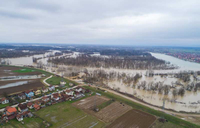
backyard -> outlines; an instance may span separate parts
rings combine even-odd
[[[0,126],[2,128],[34,128],[32,127],[37,128],[45,128],[45,125],[43,124],[43,120],[39,118],[24,118],[23,122],[25,123],[23,124],[15,119],[9,121],[6,125],[2,126]]]
[[[51,78],[46,80],[47,83],[51,85],[59,85],[61,80],[63,79],[66,83],[66,86],[69,87],[69,83],[74,83],[74,82],[71,81],[64,78],[59,77],[55,76],[51,77]],[[76,84],[77,83],[75,83],[75,84]]]

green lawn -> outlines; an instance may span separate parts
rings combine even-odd
[[[45,128],[45,124],[44,126],[42,119],[36,118],[24,118],[23,122],[25,123],[23,124],[15,119],[11,120],[6,124],[2,126],[0,126],[2,128]]]
[[[15,70],[12,72],[23,73],[35,72],[35,70],[27,68],[22,68],[24,69]]]
[[[39,72],[43,73],[41,74],[46,74],[46,76],[54,75],[52,73],[45,71],[41,69],[31,68],[27,67],[25,68],[20,66],[8,65],[0,65],[2,66],[6,66],[10,67],[8,66],[12,67],[16,67],[24,69],[26,69],[26,71],[34,71],[32,70]],[[22,73],[21,69],[17,70],[12,71],[15,72],[16,71],[17,72],[21,72]],[[26,73],[26,72],[25,71],[25,73]]]
[[[2,108],[6,108],[5,107],[10,105],[10,103],[6,104],[0,104],[0,109]]]
[[[131,106],[136,109],[141,110],[145,112],[149,113],[158,117],[162,117],[166,119],[171,123],[175,125],[178,125],[179,127],[190,128],[200,128],[200,126],[186,121],[176,117],[170,115],[150,108],[134,102],[120,96],[107,92],[105,92],[101,90],[96,90],[95,88],[87,86],[84,86],[84,88],[87,88],[93,91],[95,91],[95,90],[99,93],[109,98],[114,99],[118,101],[123,102],[126,104]]]
[[[60,81],[63,79],[61,77],[54,76],[51,78],[46,80],[46,82],[52,85],[60,85]],[[63,78],[64,81],[66,82],[66,86],[69,87],[69,83],[74,83],[74,82],[71,81]],[[77,83],[75,83],[75,84],[76,84]]]
[[[69,102],[64,102],[52,105],[42,109],[36,112],[36,116],[37,115],[42,118],[46,120],[52,124],[52,128],[59,128],[63,127],[74,128],[74,127],[79,128],[86,128],[94,126],[93,128],[100,128],[105,126],[105,124],[97,119],[97,118],[87,114],[83,111],[79,109],[72,106],[71,103],[73,102],[67,101]]]

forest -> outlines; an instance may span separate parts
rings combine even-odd
[[[93,67],[100,68],[100,67],[107,68],[127,69],[167,69],[172,68],[174,67],[169,67],[165,62],[165,61],[157,59],[156,58],[149,55],[150,56],[123,56],[125,57],[120,56],[116,56],[102,57],[92,56],[84,54],[81,54],[75,58],[69,57],[58,57],[49,59],[48,62],[51,62],[55,64],[61,64],[77,66],[89,67]]]

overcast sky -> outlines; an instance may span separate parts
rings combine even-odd
[[[0,0],[0,43],[6,43],[10,42],[15,43],[49,43],[92,44],[111,44],[144,45],[157,45],[164,46],[162,45],[185,46],[200,46],[200,0]]]

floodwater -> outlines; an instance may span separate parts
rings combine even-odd
[[[14,80],[27,79],[38,79],[42,77],[39,75],[24,75],[22,76],[10,76],[4,77],[0,77],[0,81],[7,81]]]
[[[200,64],[193,62],[191,62],[179,59],[172,56],[167,55],[158,53],[152,53],[150,54],[156,58],[163,60],[164,60],[171,63],[172,64],[176,65],[180,68],[177,70],[188,70],[186,71],[191,70],[196,71],[200,70]]]
[[[108,83],[108,86],[112,88],[120,88],[120,92],[125,92],[133,95],[143,100],[148,103],[159,106],[163,106],[163,103],[165,108],[172,109],[178,111],[196,112],[200,112],[200,93],[197,91],[196,93],[187,91],[183,97],[179,96],[173,97],[171,91],[168,96],[164,96],[156,92],[152,93],[151,91],[147,91],[139,89],[133,87],[128,85],[123,85],[125,84],[120,81],[116,80],[117,81],[112,81]],[[156,58],[164,60],[171,63],[172,64],[179,66],[179,68],[178,69],[170,70],[154,70],[155,73],[168,73],[179,72],[185,70],[189,71],[190,70],[196,71],[200,70],[200,64],[195,63],[182,60],[179,59],[174,57],[162,54],[156,53],[150,53]],[[138,73],[142,75],[142,78],[138,82],[145,81],[148,83],[153,81],[154,83],[159,81],[165,83],[163,84],[171,85],[171,83],[174,83],[179,80],[175,78],[167,77],[163,77],[161,78],[160,76],[148,77],[145,76],[146,72],[146,70],[139,70],[121,69],[117,69],[111,68],[107,69],[101,68],[93,68],[87,67],[88,71],[93,71],[99,69],[105,70],[107,72],[111,72],[113,71],[121,73],[125,73],[131,75]],[[32,59],[33,55],[32,57],[25,57],[8,59],[11,61],[12,65],[33,65]],[[45,64],[47,64],[47,62],[48,58],[44,58],[40,60]],[[68,56],[75,57],[80,53],[73,53]],[[33,57],[42,57],[46,55],[44,55],[36,55]],[[171,100],[174,100],[175,98],[176,102],[171,102]],[[97,53],[96,56],[100,56]],[[85,68],[79,67],[83,69]]]
[[[11,63],[11,65],[21,66],[28,65],[34,65],[33,61],[33,57],[38,58],[42,57],[43,58],[44,58],[50,55],[53,55],[57,52],[61,52],[57,50],[53,50],[44,54],[35,55],[31,56],[24,57],[14,58],[7,58],[7,61],[8,59]],[[48,60],[46,59],[45,59],[46,61]]]
[[[21,81],[19,82],[11,83],[4,85],[0,86],[0,90],[1,89],[7,88],[14,87],[26,84],[29,82],[27,81]]]

